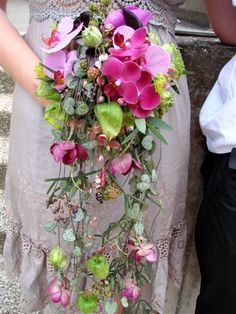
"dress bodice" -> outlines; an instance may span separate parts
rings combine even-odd
[[[91,1],[87,0],[80,1],[76,0],[30,0],[30,13],[31,17],[40,22],[45,20],[49,18],[55,20],[60,20],[64,16],[78,17],[79,12],[86,10],[88,6]],[[151,23],[155,25],[161,25],[167,29],[172,33],[174,33],[174,31],[176,20],[175,14],[174,12],[176,7],[184,2],[184,0],[149,0],[145,1],[141,0],[112,0],[112,7],[115,9],[122,6],[136,5],[142,8],[150,10],[153,14],[153,19],[152,17]],[[99,2],[99,0],[95,0],[92,2]]]

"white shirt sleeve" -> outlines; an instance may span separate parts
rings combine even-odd
[[[222,70],[215,84],[207,98],[200,112],[200,123],[203,134],[206,136],[208,149],[212,152],[218,154],[231,152],[232,148],[236,147],[236,56],[234,56],[225,66]]]
[[[236,0],[232,0],[233,7],[234,6],[236,6]]]

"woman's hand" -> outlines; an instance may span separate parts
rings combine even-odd
[[[35,92],[39,83],[39,82],[35,77],[34,69],[36,64],[40,61],[36,55],[26,43],[16,29],[11,25],[2,9],[0,9],[0,65],[11,75],[13,79],[21,85],[40,105],[45,106],[48,104],[48,101],[41,98],[35,97]],[[1,7],[5,7],[4,6],[5,1],[0,0]]]
[[[236,9],[232,4],[232,0],[205,0],[211,24],[215,32],[220,39],[227,44],[236,45]]]

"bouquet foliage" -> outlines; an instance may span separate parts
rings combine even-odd
[[[37,90],[37,96],[50,100],[45,110],[45,119],[52,127],[53,142],[49,150],[59,167],[58,177],[46,179],[50,184],[48,192],[48,207],[52,212],[54,220],[49,222],[44,226],[48,232],[58,235],[58,245],[52,248],[48,255],[49,262],[55,267],[55,278],[49,283],[48,292],[50,300],[69,313],[79,311],[86,314],[94,313],[101,303],[106,313],[115,313],[120,303],[127,313],[150,313],[151,307],[143,295],[145,284],[151,282],[151,265],[158,261],[158,250],[149,238],[151,230],[145,230],[142,220],[150,202],[156,205],[157,216],[162,207],[155,189],[158,178],[157,165],[153,157],[156,141],[166,142],[160,131],[172,129],[161,118],[173,105],[173,93],[177,91],[176,82],[183,73],[184,69],[178,49],[173,45],[160,46],[155,35],[148,32],[147,25],[151,17],[151,12],[135,7],[128,7],[109,13],[109,1],[104,0],[98,5],[91,4],[89,10],[78,15],[76,20],[66,17],[52,27],[49,36],[42,35],[46,54],[42,63],[36,66],[36,71],[40,84]],[[88,209],[94,202],[96,198],[102,212],[102,204],[108,201],[112,215],[113,210],[121,212],[119,220],[112,222],[99,234],[93,233],[99,221]],[[115,199],[122,196],[124,200],[122,208],[116,204]],[[106,251],[112,251],[112,259],[108,259]]]

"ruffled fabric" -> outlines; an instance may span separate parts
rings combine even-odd
[[[46,293],[48,278],[53,275],[53,268],[47,262],[47,255],[48,249],[37,243],[33,243],[31,239],[24,234],[20,224],[11,222],[8,229],[3,253],[4,257],[4,263],[5,269],[9,277],[13,278],[16,276],[20,276],[21,296],[21,311],[24,313],[31,313],[34,311],[40,311],[45,307],[48,301]]]

